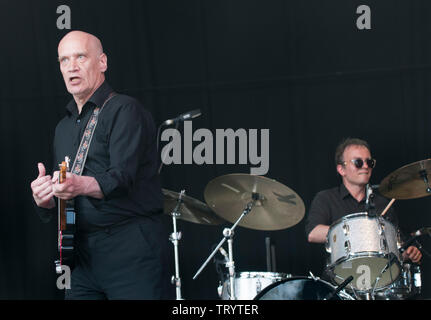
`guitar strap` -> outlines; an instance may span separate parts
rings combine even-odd
[[[98,117],[101,112],[108,101],[116,95],[116,92],[111,92],[106,99],[101,107],[96,106],[88,122],[80,143],[80,145],[76,154],[71,171],[71,173],[78,175],[82,175],[86,159],[93,135],[98,121]]]

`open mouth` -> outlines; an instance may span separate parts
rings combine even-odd
[[[80,77],[74,76],[69,78],[69,82],[72,84],[76,84],[80,82]]]

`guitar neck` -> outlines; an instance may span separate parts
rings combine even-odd
[[[58,199],[58,225],[59,231],[64,231],[66,228],[66,211],[67,205],[66,200],[60,199]],[[60,165],[60,169],[58,181],[60,184],[65,182],[66,180],[66,176],[67,168],[68,164],[64,160]]]

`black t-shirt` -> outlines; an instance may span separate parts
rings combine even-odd
[[[365,198],[359,202],[354,198],[352,196],[343,184],[334,188],[321,191],[315,196],[310,206],[306,220],[305,231],[307,236],[316,226],[320,224],[329,226],[341,218],[347,215],[366,211],[366,203]],[[391,201],[374,191],[374,196],[373,201],[375,208],[373,213],[380,215],[389,203]],[[393,206],[392,205],[383,217],[392,223],[398,229],[398,220]]]
[[[150,113],[134,98],[121,94],[117,94],[108,101],[99,115],[98,122],[90,145],[84,170],[82,175],[95,177],[104,195],[103,199],[97,199],[84,196],[75,197],[75,208],[77,212],[78,231],[88,232],[113,225],[133,217],[157,214],[161,213],[163,209],[163,198],[158,172],[158,159],[156,129],[154,121]],[[96,106],[101,107],[112,91],[108,83],[104,82],[86,103],[79,114],[74,99],[66,106],[67,114],[58,124],[55,131],[54,146],[54,165],[61,163],[67,155],[71,160],[71,167],[88,121]],[[54,167],[54,171],[59,169]]]

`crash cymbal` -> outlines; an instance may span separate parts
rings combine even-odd
[[[217,215],[230,222],[235,223],[241,215],[247,205],[252,199],[252,194],[258,194],[260,198],[250,212],[237,225],[252,229],[261,230],[280,230],[293,226],[301,221],[305,213],[305,207],[301,198],[291,189],[275,180],[260,176],[244,174],[229,174],[214,179],[208,183],[205,189],[204,196],[205,200],[208,205]]]
[[[389,198],[400,199],[412,199],[419,198],[431,195],[431,189],[429,185],[428,179],[431,179],[431,159],[426,159],[406,165],[396,170],[381,181],[379,188],[381,194]]]
[[[219,225],[225,222],[220,218],[204,203],[186,195],[183,195],[181,205],[178,210],[180,214],[177,218],[187,221],[199,224],[212,225]],[[164,213],[170,215],[176,207],[180,194],[166,189],[162,189],[164,197]]]

